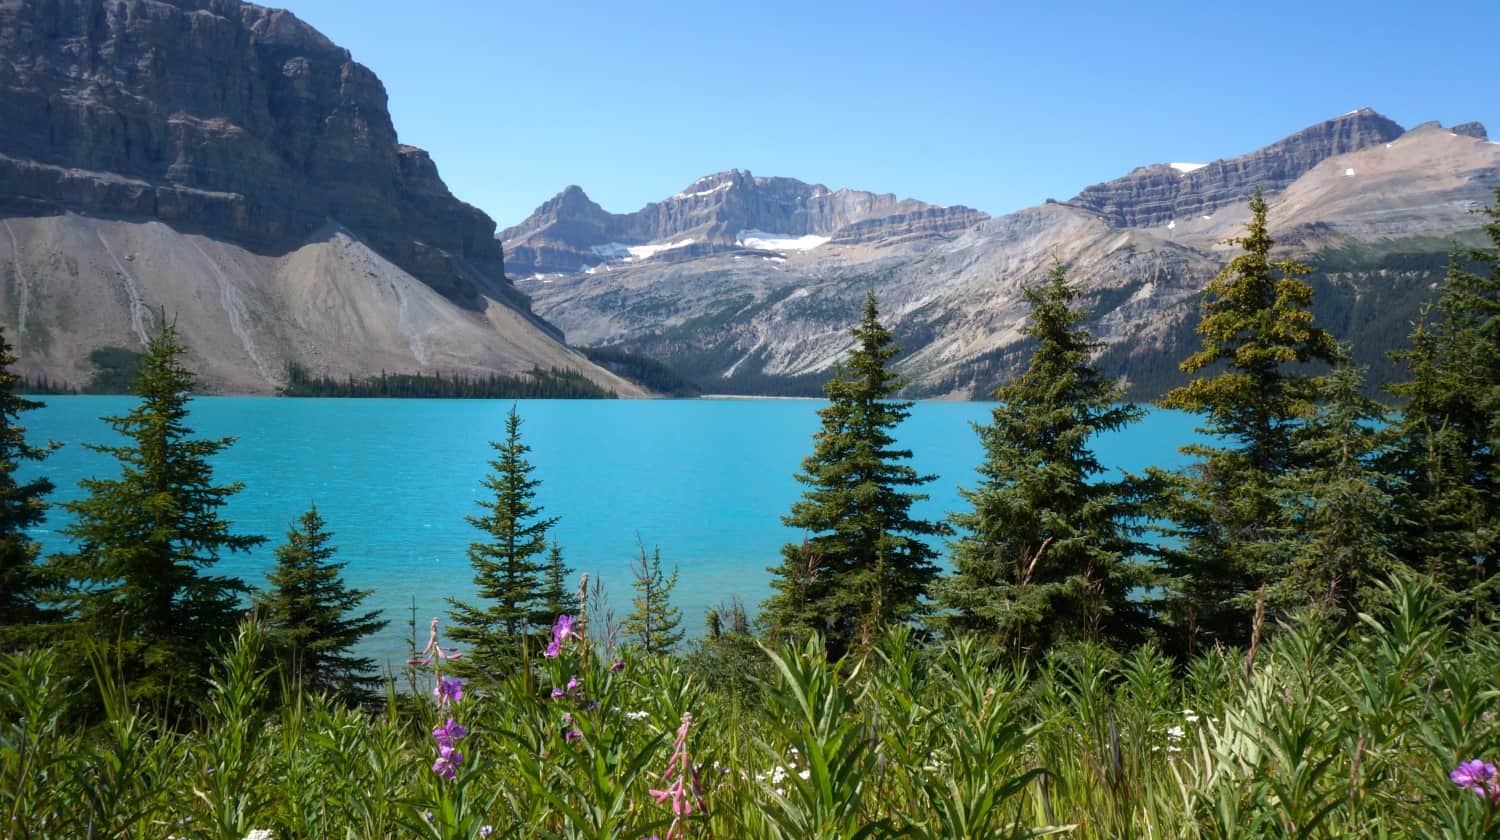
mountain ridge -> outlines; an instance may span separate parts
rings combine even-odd
[[[573,369],[622,394],[641,392],[561,344],[562,332],[532,311],[527,297],[506,278],[504,253],[489,216],[453,196],[426,151],[400,142],[388,111],[385,88],[370,69],[290,12],[231,0],[7,0],[0,4],[0,219],[0,266],[5,266],[0,313],[19,347],[21,373],[76,386],[88,381],[94,348],[139,346],[144,312],[164,307],[181,314],[183,331],[210,388],[255,394],[279,388],[289,362],[321,375],[360,376],[391,370],[517,374],[539,366]],[[334,295],[320,311],[299,301],[306,294]]]
[[[1318,281],[1345,289],[1329,293],[1353,307],[1361,299],[1386,299],[1396,319],[1414,311],[1447,250],[1433,245],[1479,227],[1469,211],[1490,202],[1500,179],[1500,145],[1487,140],[1483,125],[1465,124],[1463,133],[1424,124],[1409,131],[1367,107],[1301,129],[1260,149],[1201,164],[1154,164],[1082,190],[1073,200],[1043,204],[908,240],[898,235],[837,238],[798,248],[791,230],[768,229],[762,249],[698,249],[696,243],[660,252],[617,254],[584,269],[517,278],[541,311],[579,344],[616,347],[657,357],[689,375],[706,391],[813,394],[849,347],[847,331],[865,291],[877,291],[885,317],[906,351],[896,365],[912,382],[911,395],[968,397],[987,393],[1019,365],[1026,311],[1019,291],[1059,262],[1066,264],[1094,309],[1087,326],[1109,346],[1102,358],[1128,380],[1170,385],[1171,374],[1131,375],[1167,368],[1164,358],[1180,351],[1195,296],[1233,253],[1224,241],[1241,234],[1247,214],[1243,201],[1258,187],[1266,193],[1279,254],[1320,261],[1323,254],[1369,253],[1355,272],[1332,272]],[[1380,254],[1411,253],[1401,264],[1423,269],[1382,269]],[[1383,336],[1361,360],[1379,362]],[[694,192],[718,186],[708,175]]]

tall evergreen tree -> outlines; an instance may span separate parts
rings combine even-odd
[[[564,560],[560,544],[554,539],[548,550],[543,599],[545,613],[554,617],[562,614],[577,615],[580,609],[579,595],[568,583],[573,571]]]
[[[1413,331],[1408,348],[1392,355],[1407,368],[1409,379],[1390,390],[1406,401],[1399,424],[1399,441],[1393,462],[1407,489],[1402,501],[1411,524],[1400,540],[1403,561],[1431,572],[1482,613],[1500,607],[1500,188],[1496,189],[1496,204],[1481,211],[1488,219],[1484,227],[1494,250],[1474,249],[1452,259],[1435,305],[1425,309]]]
[[[548,548],[548,531],[558,520],[542,516],[543,509],[534,502],[541,481],[532,477],[534,469],[525,456],[532,449],[521,441],[522,419],[513,405],[507,417],[505,440],[490,443],[497,456],[489,462],[491,473],[481,484],[494,495],[491,499],[478,501],[483,515],[466,517],[468,522],[483,533],[484,538],[471,543],[468,550],[479,600],[477,605],[450,598],[450,637],[467,645],[465,657],[454,662],[460,672],[503,676],[523,660],[523,645],[551,626],[556,614],[549,614],[545,585],[547,564],[543,557]]]
[[[633,608],[622,627],[626,636],[635,640],[646,654],[670,652],[685,636],[680,627],[682,618],[680,609],[672,605],[671,598],[678,580],[678,571],[675,567],[669,576],[662,571],[660,549],[656,548],[648,560],[645,544],[640,543],[638,556],[632,565],[633,585],[636,591],[632,604]]]
[[[195,439],[186,424],[194,378],[181,359],[187,354],[174,324],[162,317],[162,325],[149,342],[132,389],[141,402],[125,415],[104,418],[126,441],[120,445],[89,445],[90,449],[117,458],[121,471],[119,478],[81,480],[86,497],[62,505],[75,519],[64,531],[77,550],[48,558],[47,568],[65,586],[56,593],[56,602],[71,618],[75,638],[107,643],[133,696],[166,711],[174,703],[188,700],[202,692],[213,649],[230,638],[240,617],[239,599],[248,589],[236,578],[205,574],[227,552],[245,552],[264,541],[264,537],[235,534],[219,511],[243,485],[215,483],[209,459],[233,443],[233,438]]]
[[[27,443],[21,417],[26,412],[43,407],[41,403],[24,398],[18,392],[20,381],[11,368],[17,360],[0,326],[0,649],[25,643],[36,638],[39,626],[55,617],[40,605],[38,596],[44,586],[38,560],[40,545],[27,531],[45,520],[47,509],[46,497],[53,489],[52,481],[40,476],[21,481],[17,473],[23,462],[40,462],[58,446],[54,442],[40,447]]]
[[[268,645],[280,661],[284,672],[297,687],[316,692],[330,692],[349,702],[368,701],[381,681],[374,659],[354,655],[352,650],[361,640],[389,625],[376,611],[355,612],[372,591],[348,589],[341,575],[346,563],[335,560],[336,549],[315,505],[311,507],[290,527],[284,544],[275,548],[276,567],[266,576],[272,588],[257,599],[266,624]]]
[[[1141,409],[1123,402],[1123,389],[1093,368],[1090,357],[1101,345],[1079,324],[1085,315],[1073,306],[1078,294],[1058,265],[1044,284],[1023,292],[1033,311],[1026,333],[1036,344],[1027,370],[997,390],[991,425],[976,425],[985,452],[979,487],[960,491],[973,510],[949,516],[961,537],[954,546],[955,573],[934,585],[936,599],[950,610],[945,623],[957,630],[984,633],[1012,651],[1035,654],[1060,639],[1099,639],[1123,646],[1141,641],[1150,622],[1143,603],[1131,597],[1133,591],[1154,581],[1151,567],[1143,562],[1148,548],[1137,539],[1145,518],[1143,481],[1133,478],[1107,481],[1089,443],[1098,434],[1120,429],[1142,417]]]
[[[892,400],[906,382],[887,367],[899,350],[879,318],[873,292],[867,297],[861,321],[852,331],[856,348],[824,388],[830,404],[818,411],[822,427],[814,436],[814,449],[795,478],[808,487],[783,522],[808,534],[803,542],[783,546],[781,565],[772,568],[774,594],[765,602],[762,620],[773,636],[794,635],[814,630],[823,633],[830,657],[841,658],[853,645],[870,643],[884,624],[906,620],[919,611],[920,599],[936,575],[935,550],[921,538],[949,534],[948,526],[911,517],[911,505],[927,496],[906,490],[934,480],[904,464],[912,452],[895,448],[892,430],[909,415],[910,402]]]
[[[1244,248],[1207,286],[1198,329],[1203,348],[1181,363],[1181,371],[1198,376],[1165,396],[1162,405],[1203,414],[1206,424],[1199,430],[1223,442],[1223,446],[1191,445],[1181,449],[1198,460],[1175,484],[1182,495],[1172,514],[1179,530],[1180,550],[1167,553],[1168,568],[1176,582],[1162,605],[1193,645],[1203,637],[1232,644],[1248,640],[1253,605],[1262,588],[1285,572],[1286,558],[1275,551],[1279,511],[1273,480],[1299,465],[1295,438],[1313,412],[1321,381],[1303,366],[1339,362],[1339,348],[1331,335],[1313,324],[1311,287],[1300,278],[1312,269],[1290,260],[1273,262],[1264,201],[1258,189],[1248,204],[1252,214],[1245,236],[1229,241]]]
[[[1396,550],[1397,536],[1405,524],[1397,501],[1401,484],[1381,466],[1393,438],[1384,407],[1363,395],[1364,369],[1343,365],[1328,375],[1325,401],[1297,443],[1300,466],[1276,478],[1275,489],[1281,513],[1274,551],[1287,558],[1286,575],[1270,583],[1270,603],[1286,607],[1313,605],[1332,610],[1343,624],[1350,624],[1365,607],[1370,594],[1400,566]]]

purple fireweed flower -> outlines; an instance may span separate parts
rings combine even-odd
[[[560,614],[557,619],[552,630],[552,638],[543,655],[548,658],[556,658],[560,655],[562,647],[567,641],[577,636],[575,629],[575,620],[573,616],[565,614]]]
[[[566,696],[566,692],[560,688],[553,688],[551,692],[551,699],[560,699]]]
[[[575,730],[569,730],[564,732],[564,736],[565,741],[569,742],[582,737],[582,733]]]
[[[566,692],[571,693],[578,688],[581,684],[577,677],[571,677],[566,684]]]
[[[433,771],[444,778],[451,781],[455,778],[457,769],[463,763],[463,755],[454,747],[446,744],[439,747],[439,757],[432,766]]]
[[[437,699],[437,704],[440,708],[450,703],[455,703],[462,700],[464,695],[462,681],[459,677],[447,676],[440,676],[434,688],[434,695]]]
[[[1473,760],[1461,762],[1456,769],[1450,772],[1450,780],[1461,788],[1500,802],[1500,782],[1495,765],[1478,759]]]
[[[647,792],[660,804],[670,804],[674,817],[667,834],[667,840],[676,840],[684,836],[680,829],[683,818],[697,811],[706,809],[703,800],[704,794],[697,771],[689,756],[688,737],[693,718],[690,713],[683,713],[681,725],[677,731],[672,754],[662,778],[666,784],[663,789],[652,789]]]
[[[467,728],[457,722],[451,716],[444,725],[433,730],[431,735],[441,745],[450,745],[464,738],[468,733]]]
[[[609,670],[613,672],[623,671],[625,666],[624,660],[618,660],[609,665]]]

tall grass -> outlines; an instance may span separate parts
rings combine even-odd
[[[55,652],[41,651],[0,656],[0,836],[19,838],[243,838],[265,830],[280,838],[484,837],[1015,838],[1067,833],[1079,837],[1482,837],[1496,834],[1496,802],[1448,780],[1458,761],[1500,753],[1500,636],[1490,624],[1459,625],[1432,586],[1420,580],[1392,583],[1381,606],[1346,633],[1306,615],[1270,634],[1250,668],[1237,651],[1213,650],[1179,665],[1148,646],[1124,655],[1091,644],[1064,648],[1029,666],[1014,665],[971,639],[924,645],[907,629],[893,630],[863,659],[829,664],[815,643],[765,652],[761,669],[734,685],[708,684],[690,658],[611,656],[579,639],[502,683],[466,685],[463,699],[438,709],[426,694],[391,694],[383,710],[354,710],[282,688],[250,624],[221,655],[198,726],[165,726],[135,708],[102,662],[88,681],[65,682]],[[438,745],[432,733],[451,716],[468,730],[453,780],[433,771]],[[103,707],[103,720],[81,727],[78,709]]]

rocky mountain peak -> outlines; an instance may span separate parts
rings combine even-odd
[[[1123,178],[1087,187],[1068,203],[1098,214],[1114,227],[1151,227],[1168,225],[1176,219],[1211,214],[1220,207],[1241,202],[1258,187],[1270,193],[1284,188],[1327,158],[1392,141],[1404,132],[1401,126],[1369,108],[1361,108],[1311,126],[1252,153],[1202,164],[1160,164],[1138,168]]]
[[[1450,130],[1454,133],[1463,136],[1471,137],[1482,140],[1488,140],[1488,135],[1485,127],[1481,122],[1475,121],[1471,121],[1453,126]]]
[[[879,243],[900,240],[946,240],[988,217],[967,207],[940,207],[911,199],[848,189],[836,190],[790,178],[758,177],[748,170],[732,169],[697,178],[681,191],[629,214],[610,214],[580,196],[568,197],[572,187],[540,206],[530,217],[498,234],[506,246],[510,270],[517,277],[582,271],[613,260],[674,259],[743,250],[809,249],[828,243]]]

